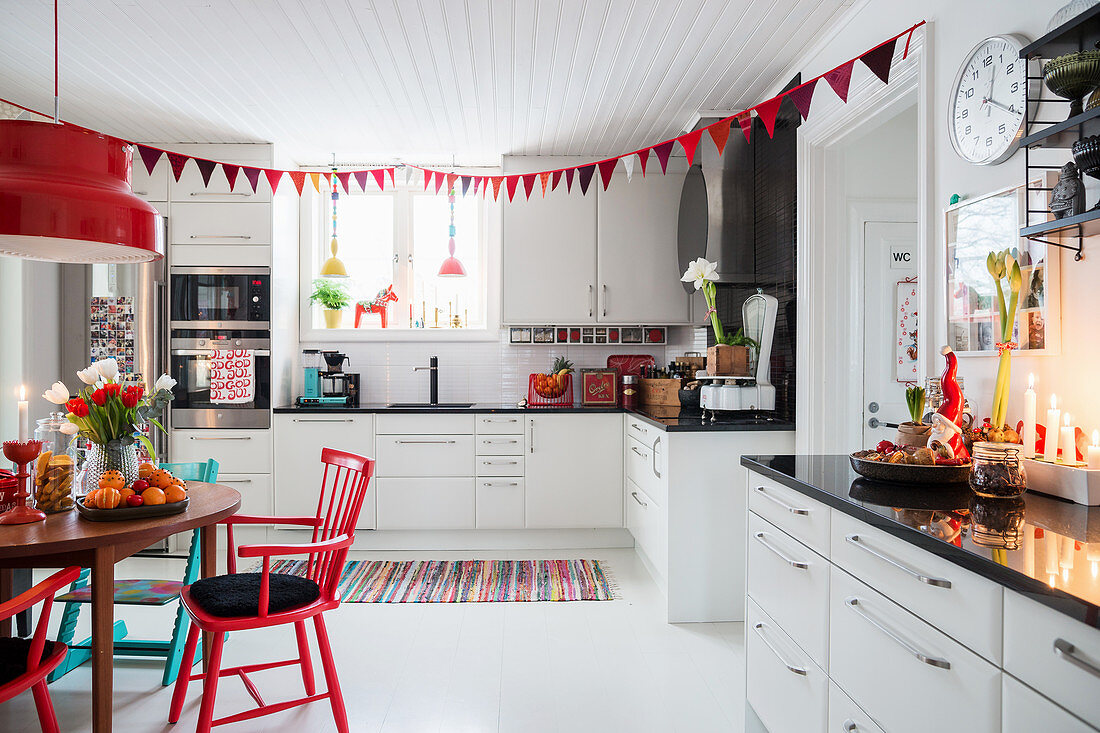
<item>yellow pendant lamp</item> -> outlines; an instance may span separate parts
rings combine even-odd
[[[337,234],[337,204],[339,197],[337,184],[336,170],[334,166],[332,180],[332,237],[330,245],[331,256],[323,264],[319,273],[322,278],[349,278],[345,265],[337,256],[338,249]]]

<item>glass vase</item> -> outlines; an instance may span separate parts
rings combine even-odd
[[[123,476],[127,486],[139,478],[138,468],[139,464],[137,453],[136,444],[125,445],[117,442],[112,442],[105,444],[91,444],[84,463],[83,489],[85,494],[99,487],[98,483],[103,474],[110,470],[118,470]]]

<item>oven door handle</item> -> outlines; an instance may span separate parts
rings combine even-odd
[[[170,355],[177,356],[211,356],[214,350],[193,350],[187,349],[185,350],[172,350]],[[270,350],[253,350],[253,354],[256,356],[270,356]]]

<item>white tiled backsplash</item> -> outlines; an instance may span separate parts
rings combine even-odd
[[[508,330],[502,328],[499,342],[382,342],[337,344],[329,343],[300,343],[300,349],[312,348],[343,351],[351,360],[343,369],[361,375],[361,403],[426,402],[429,398],[429,377],[427,371],[413,372],[414,366],[427,366],[431,355],[439,356],[439,401],[444,402],[513,403],[526,396],[528,374],[548,371],[556,355],[564,355],[574,362],[575,368],[606,367],[607,356],[615,354],[651,354],[659,365],[664,365],[674,357],[696,349],[695,329],[688,327],[670,327],[667,334],[669,343],[661,346],[609,345],[511,345],[508,341]],[[300,387],[300,376],[295,376],[295,388]]]

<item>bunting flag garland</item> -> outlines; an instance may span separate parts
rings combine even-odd
[[[542,172],[539,174],[541,185],[542,194],[543,198],[545,198],[547,187],[551,174],[547,171],[548,172]]]
[[[862,55],[860,59],[883,83],[888,84],[891,64],[893,57],[897,38],[888,41]]]
[[[619,159],[617,158],[612,158],[598,163],[598,166],[603,188],[606,191],[610,182]]]
[[[637,155],[639,159],[641,171],[644,179],[646,173],[646,165],[648,160],[649,152],[649,148],[637,151]]]
[[[634,167],[634,156],[632,154],[621,158],[628,182],[632,179]]]
[[[209,182],[214,170],[217,165],[217,161],[197,158],[195,160],[196,164],[199,169],[205,187],[209,187]]]
[[[787,94],[795,105],[799,112],[803,120],[807,119],[817,79],[814,79],[793,89]]]
[[[565,174],[567,190],[567,194],[571,192],[571,187],[575,171],[573,168],[565,169]]]
[[[736,116],[736,118],[743,133],[747,143],[751,143],[750,137],[751,135],[752,121],[751,112],[744,112]]]
[[[451,173],[446,175],[446,183],[447,191],[449,192],[453,190],[455,181],[459,178],[458,174]]]
[[[320,172],[310,172],[310,178],[315,189],[319,194],[320,190],[320,182],[319,184],[320,176]]]
[[[694,155],[704,129],[700,129],[687,133],[677,138],[684,150],[688,161],[689,166],[693,163]]]
[[[505,176],[506,189],[508,196],[508,200],[512,202],[519,180],[519,176],[515,175]]]
[[[366,191],[367,185],[367,181],[370,171],[366,170],[361,170],[359,171],[354,171],[353,175],[361,190]]]
[[[472,180],[472,176],[464,175],[460,177],[462,195],[464,198],[467,194],[467,191]]]
[[[663,175],[667,170],[667,164],[673,148],[674,140],[668,140],[653,147],[652,149],[656,155],[660,164]]]
[[[166,152],[167,157],[168,157],[175,181],[179,182],[183,170],[190,157],[182,154],[171,152]]]
[[[551,179],[551,191],[556,189],[562,177],[563,171],[559,169],[552,172]]]
[[[242,170],[252,189],[253,193],[256,193],[258,189],[258,185],[259,177],[261,173],[261,169],[254,167],[242,167]],[[272,192],[274,193],[274,188]]]
[[[504,178],[503,176],[493,176],[491,178],[493,190],[493,198],[495,202],[498,198],[500,188]]]
[[[596,165],[595,163],[577,168],[579,185],[581,186],[582,195],[586,195],[588,189],[596,169]]]
[[[731,122],[727,120],[723,120],[716,124],[709,127],[708,131],[717,149],[719,156],[723,155],[731,128]]]
[[[306,173],[303,171],[287,171],[299,195],[301,195],[304,186]]]
[[[264,169],[264,173],[269,183],[273,195],[277,192],[277,188],[284,172],[279,170]]]
[[[240,166],[226,163],[222,163],[223,172],[231,191],[235,189],[235,183],[240,170]]]
[[[143,145],[138,144],[137,147],[139,154],[145,165],[149,174],[152,175],[154,168],[161,158],[163,151]]]
[[[433,174],[435,185],[435,193],[439,194],[445,179],[445,174],[438,171]]]
[[[828,82],[830,86],[843,103],[847,103],[848,91],[855,61],[852,60],[826,73],[823,78]]]
[[[394,175],[395,171],[394,167],[388,167],[385,169],[389,176],[391,184],[391,188],[396,186],[394,179]]]
[[[774,136],[774,129],[777,116],[782,100],[782,96],[777,96],[759,104],[754,108],[764,124],[766,130],[770,138]]]
[[[383,169],[372,169],[370,172],[374,179],[380,190],[385,190],[385,177]],[[362,190],[366,190],[364,185]],[[364,176],[364,182],[366,180]]]
[[[537,174],[529,174],[522,176],[522,178],[526,199],[529,200],[533,189]]]
[[[342,186],[346,195],[350,194],[349,187],[349,180],[352,174],[352,171],[345,171],[341,172],[337,171],[334,174]]]

